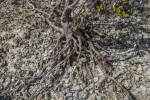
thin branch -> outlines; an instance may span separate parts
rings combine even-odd
[[[56,30],[62,33],[63,33],[63,29],[59,27],[58,27],[49,20],[49,18],[46,19],[46,20],[49,25]]]
[[[76,16],[73,17],[73,19],[77,17],[81,12],[84,7],[84,4],[87,2],[85,2],[81,5],[79,6],[81,7],[78,13],[74,15]]]
[[[41,10],[37,8],[34,8],[34,10],[45,15],[49,16],[50,14]]]
[[[83,30],[86,35],[87,36],[89,45],[94,52],[99,56],[101,56],[101,55],[96,49],[94,46],[94,45],[90,39],[90,37],[83,29],[82,32]]]
[[[81,0],[78,0],[74,1],[71,5],[67,5],[67,6],[64,10],[61,17],[62,23],[63,21],[65,18],[65,17],[69,17],[71,14],[72,9],[76,6],[74,5],[78,5],[76,4]],[[66,0],[66,4],[70,4],[68,2],[70,1]]]
[[[77,5],[77,3],[81,0],[75,0],[77,1],[73,1],[75,2],[68,7],[72,8]]]
[[[38,12],[48,16],[48,18],[46,20],[49,25],[56,30],[62,33],[63,33],[63,29],[59,27],[58,27],[49,20],[54,13],[54,11],[56,8],[57,7],[61,4],[61,1],[53,8],[50,14],[37,8],[35,8],[33,4],[31,4],[28,0],[26,1],[31,7],[32,5],[32,9]]]

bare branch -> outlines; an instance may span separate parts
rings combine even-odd
[[[37,8],[34,8],[34,10],[45,15],[49,16],[50,14],[41,10]]]
[[[37,8],[35,8],[33,4],[32,4],[27,0],[27,2],[31,7],[32,5],[32,9],[38,12],[48,16],[48,18],[46,20],[49,25],[56,30],[62,33],[63,33],[63,29],[59,27],[58,27],[49,20],[54,13],[54,11],[56,8],[57,7],[61,4],[61,1],[53,8],[50,14]]]
[[[61,18],[62,22],[65,18],[66,17],[68,17],[69,18],[71,14],[71,12],[75,5],[77,5],[77,3],[81,0],[77,0],[72,3],[73,2],[68,2],[71,0],[66,0],[66,4],[67,6],[63,12]],[[73,4],[70,4],[71,3]],[[68,5],[69,4],[71,5]]]
[[[68,7],[72,8],[77,5],[77,3],[81,0],[75,0],[77,1],[73,1],[75,2]]]
[[[79,6],[81,7],[77,14],[75,14],[75,17],[74,15],[73,19],[77,17],[79,15],[83,9],[85,5],[83,5],[87,2],[85,2]]]
[[[59,27],[58,27],[52,23],[49,19],[48,17],[46,20],[49,25],[56,30],[62,33],[63,33],[63,29]]]

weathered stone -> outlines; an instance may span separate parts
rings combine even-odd
[[[143,68],[142,70],[142,66],[139,65],[137,69],[137,72],[140,74],[142,74],[143,71],[142,72]]]
[[[68,93],[67,92],[66,97],[71,97],[72,95],[72,93]]]
[[[100,79],[97,77],[96,76],[93,80],[95,81],[93,82],[96,82]]]
[[[74,86],[71,90],[79,91],[81,89],[80,85],[76,85],[78,86]]]
[[[4,86],[5,89],[10,83],[11,80],[8,76],[5,81],[3,86]]]

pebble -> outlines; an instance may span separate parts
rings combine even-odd
[[[139,90],[144,94],[145,93],[147,89],[146,90],[146,86],[142,85],[139,87]]]
[[[84,95],[84,93],[83,92],[79,92],[79,99],[82,99]]]
[[[145,76],[149,76],[150,78],[150,68],[146,70],[145,70],[144,74]]]
[[[79,91],[81,89],[80,86],[81,85],[78,85],[74,87],[73,86],[72,90]]]
[[[126,80],[124,83],[124,85],[127,89],[131,87],[131,84],[129,80]]]
[[[0,83],[3,83],[4,82],[4,78],[0,78]]]
[[[5,81],[3,86],[4,86],[5,89],[10,83],[10,78],[8,76]]]
[[[45,92],[45,100],[49,100],[50,99],[48,94],[49,93]]]
[[[1,83],[0,85],[0,90],[4,89],[3,88],[3,85]]]
[[[135,80],[138,82],[140,80],[140,76],[135,74],[134,77],[135,75]]]
[[[67,92],[66,97],[70,97],[74,94],[71,93],[68,93]]]
[[[14,72],[15,74],[16,70],[14,67],[10,67],[9,70],[10,72]]]
[[[95,81],[93,82],[96,82],[100,79],[97,77],[96,76],[93,80]]]
[[[54,6],[56,3],[57,2],[51,2],[51,6]]]
[[[96,100],[102,100],[102,97],[100,96],[95,97],[98,99]]]
[[[143,70],[141,65],[139,65],[137,69],[137,72],[140,74],[142,74]]]
[[[78,97],[78,92],[74,92],[73,95],[74,97]]]
[[[87,58],[82,58],[81,61],[85,63],[87,60]]]
[[[83,94],[83,98],[85,99],[88,98],[88,94],[90,93],[86,92]]]
[[[73,97],[68,97],[67,100],[73,100]]]
[[[147,88],[146,94],[150,96],[150,88]]]
[[[115,93],[113,93],[112,96],[112,100],[118,100],[118,99]]]
[[[69,87],[73,85],[72,84],[70,81],[70,83],[63,85],[67,88]]]
[[[150,88],[150,81],[148,82],[146,82],[146,87],[149,88]]]
[[[92,94],[92,96],[91,94],[87,100],[96,100],[96,94]]]
[[[95,92],[92,90],[90,90],[89,93],[92,94]]]

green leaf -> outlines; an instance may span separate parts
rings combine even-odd
[[[120,14],[120,8],[118,8],[120,7],[116,8],[116,13],[119,14]]]
[[[96,5],[96,8],[99,9],[99,7],[100,6]]]
[[[86,13],[82,13],[81,15],[82,17],[86,17]]]
[[[96,5],[97,10],[99,10],[100,9],[98,5]]]
[[[118,0],[121,2],[125,2],[127,0]]]
[[[135,12],[132,12],[132,16],[135,15]]]
[[[125,11],[122,11],[122,15],[125,15]]]
[[[127,4],[129,2],[122,2],[123,4]]]
[[[79,19],[78,18],[74,18],[74,21],[78,21]]]
[[[130,16],[124,12],[126,11],[122,11],[121,13],[123,18]]]
[[[89,12],[91,12],[91,9],[89,9]]]
[[[126,14],[123,16],[124,18],[129,16],[130,15]]]
[[[116,16],[123,16],[121,14],[115,13]]]
[[[111,9],[114,13],[116,10],[116,8],[112,6]]]
[[[83,25],[83,18],[81,18],[81,22]]]
[[[76,27],[76,23],[74,21],[73,26],[74,27]]]
[[[100,11],[103,10],[103,4],[99,5],[101,6],[96,5],[96,6],[98,13],[102,12]]]
[[[130,8],[130,12],[132,16],[135,15],[135,12],[131,9]]]
[[[117,15],[121,17],[123,15],[119,14]]]
[[[84,26],[88,26],[88,22],[87,24]]]
[[[101,9],[99,10],[103,10],[103,4],[101,4],[99,8]]]

